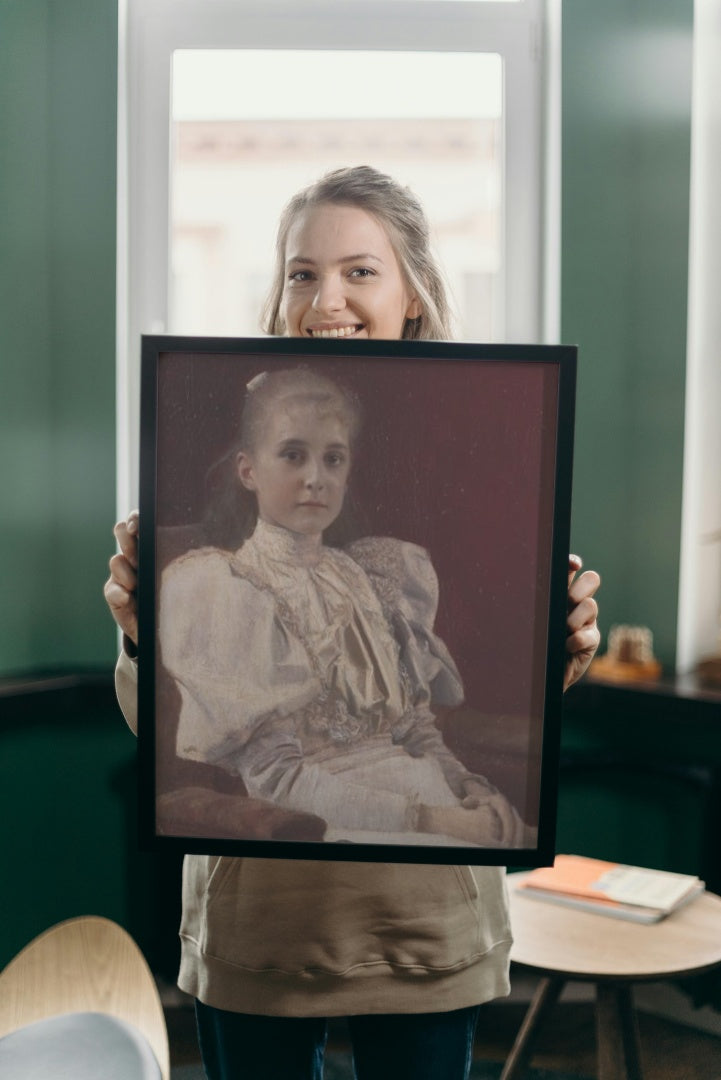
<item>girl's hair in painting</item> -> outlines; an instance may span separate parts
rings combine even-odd
[[[336,170],[327,174],[292,198],[281,215],[276,242],[276,259],[273,284],[264,309],[262,327],[269,334],[283,336],[286,330],[281,310],[285,279],[286,246],[289,231],[299,215],[307,210],[327,203],[357,207],[373,215],[384,226],[393,247],[405,280],[420,302],[423,314],[414,319],[406,319],[401,338],[416,340],[448,340],[452,338],[451,313],[442,274],[431,251],[428,221],[420,202],[410,189],[370,166],[355,166]]]
[[[237,461],[239,452],[252,454],[256,448],[273,410],[286,403],[309,405],[322,415],[335,414],[347,427],[351,449],[355,444],[361,427],[362,413],[360,401],[350,389],[327,377],[304,366],[295,368],[264,372],[254,377],[248,384],[237,437],[229,451],[209,469],[206,479],[207,498],[203,524],[204,542],[229,550],[236,550],[253,532],[258,519],[256,495],[243,486],[238,476]],[[343,507],[337,519],[324,533],[324,543],[341,547],[362,534],[358,517],[347,492]]]

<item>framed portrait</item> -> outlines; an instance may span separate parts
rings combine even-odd
[[[576,349],[564,346],[490,345],[283,338],[234,339],[151,336],[142,345],[139,595],[139,698],[140,817],[142,846],[201,853],[311,859],[544,866],[554,855],[561,705],[565,650]]]

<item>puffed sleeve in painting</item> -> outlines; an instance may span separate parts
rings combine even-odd
[[[159,637],[163,664],[176,681],[182,699],[177,748],[179,756],[221,765],[242,749],[269,715],[287,716],[303,708],[319,694],[321,686],[309,667],[305,650],[277,618],[272,596],[233,572],[229,555],[215,549],[207,548],[188,553],[169,565],[162,576],[159,612]]]
[[[466,796],[469,780],[486,787],[490,796],[498,792],[483,776],[470,772],[447,747],[435,722],[434,707],[459,705],[464,697],[460,674],[445,644],[434,631],[439,593],[438,580],[428,552],[417,545],[389,538],[367,538],[350,545],[347,551],[364,569],[379,597],[400,647],[400,660],[407,675],[413,708],[395,725],[393,739],[412,756],[432,755],[439,762],[449,787],[460,800]]]

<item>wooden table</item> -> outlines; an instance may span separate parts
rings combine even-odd
[[[642,924],[581,911],[523,896],[517,885],[526,874],[508,874],[514,944],[511,953],[512,961],[543,975],[503,1070],[500,1080],[520,1080],[531,1058],[535,1037],[542,1022],[558,998],[566,981],[594,982],[596,989],[596,1020],[599,1080],[642,1080],[637,1027],[632,998],[632,984],[693,975],[721,966],[721,898],[708,891],[657,924]]]

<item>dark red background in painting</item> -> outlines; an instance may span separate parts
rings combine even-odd
[[[468,704],[485,712],[511,712],[540,720],[543,713],[546,625],[551,553],[558,373],[556,365],[536,362],[407,360],[393,358],[308,358],[303,362],[356,388],[365,410],[364,427],[350,479],[354,494],[369,520],[371,533],[413,541],[429,549],[440,583],[440,602],[436,628],[449,647],[463,677]],[[187,524],[201,517],[206,470],[234,441],[246,383],[259,371],[272,366],[296,366],[297,357],[165,353],[159,363],[157,442],[157,526]]]

